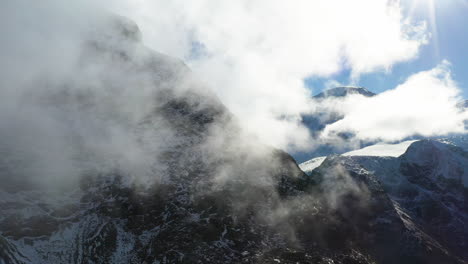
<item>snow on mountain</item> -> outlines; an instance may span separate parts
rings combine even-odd
[[[321,165],[326,158],[327,157],[318,157],[302,163],[298,165],[305,173],[309,173],[313,171],[313,170]]]
[[[361,149],[348,152],[341,154],[341,156],[388,157],[399,157],[405,153],[404,161],[414,167],[415,166],[423,168],[428,166],[432,167],[431,171],[432,175],[426,175],[434,178],[434,179],[442,177],[446,179],[451,179],[461,183],[467,188],[468,176],[468,155],[466,150],[455,145],[452,141],[439,139],[437,140],[411,140],[402,142],[395,144],[385,144],[381,143],[369,146]],[[299,165],[304,172],[309,173],[322,164],[327,156],[314,158]]]
[[[398,157],[404,153],[407,149],[415,140],[409,140],[411,141],[406,141],[395,144],[382,144],[384,143],[369,146],[361,149],[348,152],[341,154],[343,156],[377,156],[386,157],[384,156],[393,157]],[[326,158],[327,156],[317,157],[304,162],[298,165],[304,172],[309,173],[313,171],[313,170],[321,165]]]
[[[398,157],[404,153],[405,153],[409,146],[417,140],[410,140],[394,144],[387,144],[381,143],[373,145],[357,150],[347,152],[340,155],[347,156],[381,156]]]

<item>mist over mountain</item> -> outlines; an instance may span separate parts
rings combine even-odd
[[[74,74],[58,83],[35,83],[34,94],[24,107],[33,108],[39,124],[23,118],[21,110],[8,113],[15,119],[15,126],[2,126],[5,136],[12,129],[20,129],[25,135],[10,135],[10,140],[3,142],[1,208],[1,261],[6,263],[140,263],[166,260],[190,262],[201,260],[229,261],[242,258],[241,252],[247,250],[253,251],[249,258],[261,257],[253,254],[262,248],[281,244],[293,239],[290,226],[282,226],[282,235],[274,240],[277,220],[271,215],[281,208],[282,201],[276,186],[283,177],[293,179],[303,174],[290,156],[285,153],[257,143],[241,130],[235,119],[215,96],[200,87],[182,62],[147,49],[139,41],[139,33],[136,25],[124,18],[109,16],[102,26],[105,34],[92,34],[85,43]],[[246,240],[234,249],[228,239],[232,236]],[[249,222],[256,223],[251,231],[242,230]],[[242,238],[251,234],[252,238]]]
[[[144,36],[136,23],[124,17],[85,8],[77,4],[75,11],[53,12],[54,16],[34,21],[49,11],[39,8],[39,15],[28,8],[17,17],[3,11],[8,19],[19,27],[37,23],[42,32],[27,31],[11,35],[2,51],[0,113],[0,263],[14,264],[79,263],[402,263],[467,263],[466,242],[468,154],[463,149],[442,141],[424,140],[412,143],[402,155],[393,157],[330,155],[319,160],[313,169],[303,171],[290,154],[267,144],[225,105],[223,99],[182,61],[148,48],[143,42]],[[329,146],[345,149],[360,149],[355,140],[377,140],[345,126],[336,128],[336,134],[322,134],[329,127],[356,114],[331,111],[350,98],[351,103],[378,96],[363,88],[340,87],[318,95],[314,100],[323,102],[307,113],[314,121],[308,121],[305,113],[301,123],[310,129],[314,147]],[[379,60],[368,66],[355,59],[362,70],[375,67]],[[297,123],[291,115],[283,115],[288,125]],[[448,111],[452,109],[452,94],[449,94]],[[298,143],[302,140],[283,139]],[[451,124],[458,124],[458,116]]]

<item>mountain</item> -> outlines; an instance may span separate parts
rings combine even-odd
[[[0,263],[317,263],[463,263],[466,232],[462,225],[466,219],[466,205],[460,201],[466,194],[457,183],[461,179],[465,152],[438,145],[443,153],[455,161],[448,167],[439,155],[424,154],[432,148],[424,146],[402,158],[382,159],[380,168],[399,168],[397,177],[407,179],[411,188],[393,192],[377,175],[383,175],[353,161],[353,157],[329,156],[310,176],[304,173],[289,154],[263,145],[240,128],[235,118],[209,90],[205,88],[182,62],[151,50],[142,45],[138,26],[121,17],[110,17],[85,43],[75,69],[71,74],[36,82],[19,112],[13,111],[14,117],[8,127],[1,127],[0,188]],[[427,175],[426,184],[420,183],[418,175]],[[34,114],[34,121],[27,117]]]
[[[0,197],[0,263],[192,263],[196,262],[219,263],[239,263],[317,261],[360,259],[366,264],[368,257],[344,245],[333,250],[296,237],[297,230],[293,218],[296,209],[288,209],[290,203],[298,204],[309,196],[294,185],[297,180],[306,176],[287,153],[262,145],[241,130],[236,120],[211,92],[201,85],[182,62],[150,50],[142,45],[138,26],[122,17],[112,17],[101,24],[97,24],[84,43],[74,71],[67,75],[51,76],[38,81],[23,102],[21,111],[11,111],[10,125],[1,128]],[[315,210],[311,204],[308,210]]]
[[[0,263],[196,263],[270,262],[274,259],[326,257],[317,252],[302,253],[293,235],[294,229],[287,221],[286,214],[279,214],[286,202],[279,192],[281,183],[286,194],[287,182],[304,175],[292,158],[284,152],[261,145],[242,132],[235,119],[213,94],[199,84],[189,70],[182,62],[150,50],[141,44],[139,31],[135,24],[123,18],[111,17],[102,25],[95,26],[103,32],[94,32],[85,43],[76,68],[72,75],[59,82],[45,82],[47,89],[42,90],[38,81],[32,94],[38,101],[27,101],[43,121],[38,124],[18,118],[14,125],[21,128],[22,133],[0,130],[3,137],[0,164]]]
[[[320,164],[315,164],[316,168],[311,168],[308,162],[300,165],[301,167],[313,169],[308,172],[311,177],[325,180],[338,171],[344,172],[356,182],[362,182],[362,176],[367,179],[360,187],[372,192],[381,191],[388,200],[388,209],[397,220],[382,216],[379,221],[387,223],[387,228],[395,228],[401,224],[404,235],[403,241],[398,242],[401,247],[413,250],[420,250],[419,257],[423,258],[424,252],[435,254],[434,258],[438,258],[443,255],[451,256],[461,263],[465,263],[468,258],[465,249],[467,244],[468,230],[465,225],[468,220],[468,207],[466,202],[468,197],[467,181],[468,177],[468,152],[452,144],[437,140],[419,140],[411,143],[405,152],[398,157],[386,155],[364,155],[376,152],[364,149],[339,156],[331,156],[327,158]],[[419,263],[430,263],[429,259]]]
[[[356,87],[346,86],[344,87],[337,87],[323,91],[313,97],[317,99],[335,97],[344,97],[350,95],[360,95],[368,97],[372,97],[376,94],[372,92],[363,87]]]

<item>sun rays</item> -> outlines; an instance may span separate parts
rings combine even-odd
[[[409,14],[408,12],[410,18],[417,17],[422,17],[428,22],[429,26],[431,40],[434,45],[434,55],[438,58],[440,57],[439,42],[438,38],[437,11],[436,0],[409,0]],[[467,2],[464,0],[456,0],[462,2]]]

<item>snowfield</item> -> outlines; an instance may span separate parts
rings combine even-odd
[[[344,156],[379,156],[394,157],[398,157],[405,153],[409,146],[418,140],[409,140],[411,141],[406,141],[395,144],[378,144],[366,147],[358,150],[352,151],[342,154]]]

